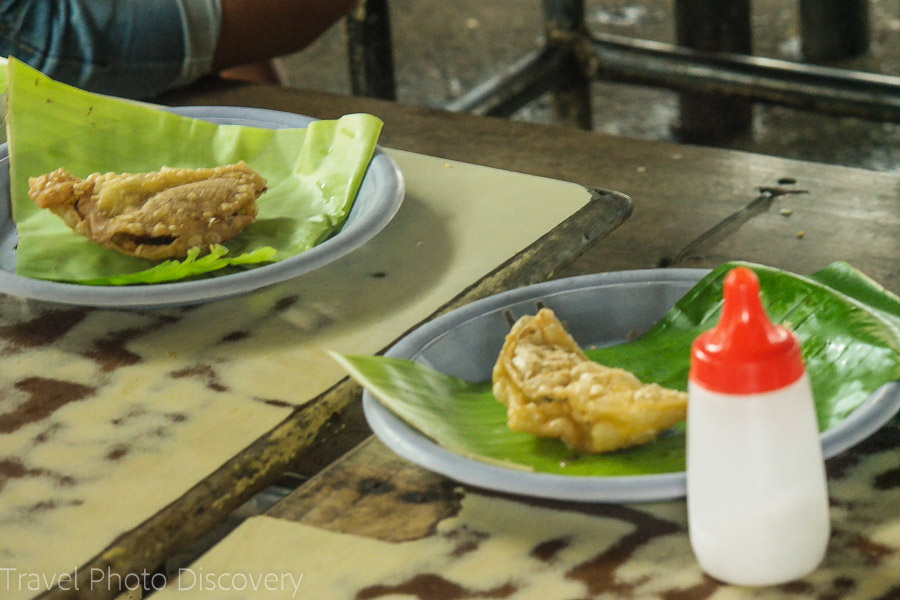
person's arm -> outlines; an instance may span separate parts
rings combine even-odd
[[[221,19],[219,0],[160,0],[146,1],[128,0],[0,0],[0,54],[14,56],[58,80],[87,90],[125,97],[150,98],[170,88],[185,84],[210,71]]]
[[[360,0],[221,0],[221,25],[218,42],[212,64],[214,70],[220,70],[235,66],[262,61],[295,52],[307,46],[334,24],[356,7]]]
[[[15,56],[57,79],[88,90],[125,97],[150,98],[168,89],[185,85],[206,73],[267,60],[302,49],[356,6],[356,0],[55,0],[0,0],[0,54]]]

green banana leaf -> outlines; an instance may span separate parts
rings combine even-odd
[[[697,335],[719,321],[724,277],[737,264],[751,267],[759,276],[764,304],[773,320],[789,326],[798,334],[812,384],[819,425],[822,432],[837,425],[882,385],[900,378],[900,300],[850,265],[835,263],[808,278],[760,265],[730,262],[712,271],[685,295],[658,323],[637,340],[613,346],[586,350],[589,357],[608,365],[626,368],[643,380],[686,390],[691,344]],[[408,360],[373,356],[333,355],[352,376],[400,418],[442,446],[465,456],[518,469],[579,476],[613,476],[679,472],[685,469],[685,429],[683,423],[646,445],[601,455],[577,454],[558,441],[508,430],[505,407],[492,396],[490,382],[468,382]]]
[[[233,125],[220,125],[178,115],[145,104],[94,94],[57,82],[12,57],[8,62],[8,100],[7,133],[9,139],[12,213],[18,230],[17,273],[26,277],[99,284],[149,283],[181,279],[231,266],[286,259],[309,249],[339,231],[347,217],[374,151],[383,122],[371,115],[355,114],[336,120],[315,121],[306,128],[272,129]],[[267,179],[268,189],[259,200],[258,220],[230,241],[210,259],[170,261],[164,266],[109,250],[74,233],[59,217],[36,206],[28,196],[28,179],[63,167],[80,178],[94,172],[145,172],[159,170],[162,166],[199,168],[231,164],[243,159]]]

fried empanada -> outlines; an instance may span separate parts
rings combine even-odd
[[[513,430],[559,439],[574,450],[597,453],[626,448],[648,442],[686,417],[688,394],[653,384],[644,384],[633,374],[623,369],[607,367],[589,359],[550,309],[543,308],[534,316],[523,316],[516,322],[507,336],[492,374],[494,395],[507,406],[508,426]]]
[[[163,167],[160,171],[134,174],[94,173],[83,179],[76,178],[64,169],[29,179],[29,195],[36,204],[57,214],[76,232],[95,242],[123,253],[155,261],[171,258],[183,258],[191,248],[199,247],[203,253],[211,246],[231,239],[254,221],[258,210],[256,201],[266,188],[266,180],[242,160],[236,164],[213,168],[189,169]]]

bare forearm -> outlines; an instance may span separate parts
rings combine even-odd
[[[309,44],[356,6],[358,0],[222,0],[222,25],[217,48],[213,61],[213,68],[218,69],[264,60],[298,51]]]

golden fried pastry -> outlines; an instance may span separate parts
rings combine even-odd
[[[494,395],[507,406],[508,426],[513,430],[560,439],[572,449],[596,454],[646,443],[685,418],[688,394],[653,384],[644,384],[631,373],[622,369],[608,367],[588,359],[551,310],[543,308],[534,316],[524,316],[516,322],[507,336],[492,374]]]
[[[95,173],[81,180],[61,168],[51,173],[29,179],[29,195],[36,204],[57,214],[75,231],[93,241],[123,253],[151,260],[183,258],[191,248],[198,247],[204,252],[212,245],[231,239],[254,221],[258,211],[256,201],[266,188],[266,180],[242,161],[236,164],[214,168],[191,169],[162,167],[161,171],[135,174]]]

